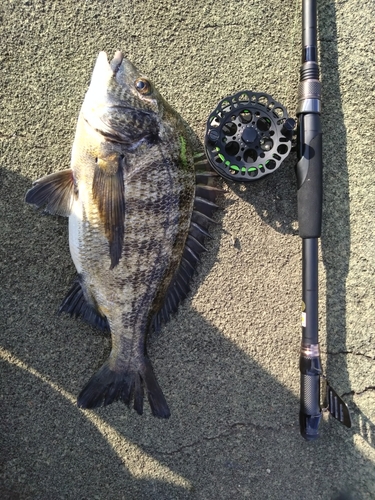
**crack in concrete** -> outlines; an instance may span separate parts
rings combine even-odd
[[[205,29],[220,29],[230,27],[242,28],[242,25],[237,23],[219,24],[213,23],[215,24],[208,24],[202,25],[202,28]]]
[[[14,138],[24,138],[27,136],[23,134],[20,134],[16,131],[10,134],[5,134],[1,132],[0,133],[0,139],[4,139],[6,140]]]
[[[165,456],[172,456],[185,450],[200,445],[203,441],[208,442],[230,436],[233,432],[233,430],[237,430],[239,428],[248,428],[259,431],[276,431],[280,428],[269,426],[263,426],[261,425],[243,422],[237,422],[232,424],[231,424],[230,428],[214,436],[203,436],[197,440],[193,442],[179,447],[173,450],[169,451],[162,451],[151,449],[152,448],[145,450],[150,453],[154,453]],[[293,423],[288,425],[283,425],[282,428],[289,427],[295,427]]]
[[[371,360],[375,360],[375,356],[370,356],[360,352],[357,352],[349,350],[343,350],[335,352],[330,351],[326,351],[326,354],[329,355],[334,355],[345,354],[343,355],[352,354],[358,356],[362,356],[366,358]]]
[[[353,390],[349,392],[342,394],[342,396],[355,395],[361,395],[369,391],[375,391],[375,386],[367,386],[369,387],[365,387],[362,391],[355,391]]]

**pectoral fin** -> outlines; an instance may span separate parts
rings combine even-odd
[[[117,265],[121,256],[123,244],[124,234],[125,200],[124,192],[123,165],[123,158],[119,157],[116,161],[115,169],[113,160],[109,162],[98,161],[95,168],[93,183],[93,198],[97,205],[100,217],[104,225],[105,235],[108,240],[111,260],[111,270]]]
[[[34,182],[32,188],[26,192],[25,202],[34,205],[38,208],[44,208],[44,211],[54,215],[59,215],[68,217],[70,215],[75,193],[74,179],[72,169],[68,169],[48,175]]]

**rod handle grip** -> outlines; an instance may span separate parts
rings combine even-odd
[[[318,238],[321,236],[322,214],[322,195],[323,191],[322,180],[322,136],[320,120],[320,115],[316,113],[306,114],[302,114],[299,118],[299,158],[296,168],[298,190],[297,197],[298,211],[299,233],[302,238]]]
[[[301,406],[300,413],[300,431],[303,438],[307,440],[316,440],[319,436],[318,428],[322,415],[320,405],[320,375],[305,375],[301,374],[301,397],[300,402]]]

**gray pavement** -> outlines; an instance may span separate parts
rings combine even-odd
[[[154,419],[147,408],[142,418],[120,403],[95,411],[80,411],[74,403],[79,390],[108,354],[111,341],[81,322],[55,313],[75,273],[69,254],[66,219],[40,216],[22,202],[31,182],[45,174],[68,167],[76,120],[98,51],[120,49],[152,80],[164,96],[181,114],[202,141],[206,117],[222,97],[245,88],[267,92],[285,104],[293,116],[296,106],[300,48],[300,1],[197,2],[175,1],[83,1],[5,0],[0,7],[1,183],[0,191],[1,273],[1,473],[0,498],[9,500],[90,499],[110,500],[177,499],[375,499],[375,377],[374,292],[375,288],[374,77],[374,0],[319,1],[319,33],[323,95],[324,161],[324,224],[321,248],[320,285],[320,338],[325,366],[331,382],[348,403],[354,419],[351,431],[325,417],[319,442],[307,443],[298,434],[301,259],[301,245],[296,222],[296,189],[293,154],[274,175],[247,187],[226,184],[222,212],[190,295],[171,322],[150,343],[150,357],[173,414],[168,422]]]

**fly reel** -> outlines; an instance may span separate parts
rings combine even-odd
[[[247,182],[256,180],[276,170],[290,153],[295,125],[295,121],[288,117],[285,107],[273,99],[270,95],[246,90],[227,97],[220,101],[215,109],[208,118],[205,139],[205,148],[207,157],[214,170],[226,179],[241,182]]]

